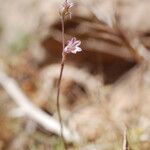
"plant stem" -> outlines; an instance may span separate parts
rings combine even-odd
[[[63,47],[62,54],[62,58],[65,56],[64,51],[65,46],[65,42],[64,33],[65,35],[64,30],[64,16],[61,17],[61,18],[62,32],[62,49]]]
[[[66,150],[67,150],[67,145],[64,138],[63,133],[63,126],[61,113],[60,106],[60,99],[59,101],[60,97],[61,83],[63,72],[65,60],[66,56],[64,52],[65,43],[64,34],[64,16],[61,17],[62,31],[62,49],[63,47],[62,53],[62,57],[61,66],[59,78],[58,83],[57,99],[57,108],[58,116],[61,128],[60,131],[61,129],[61,139],[64,145],[65,149]]]

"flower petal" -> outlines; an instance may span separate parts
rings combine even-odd
[[[76,39],[74,36],[72,39],[67,42],[67,46],[64,48],[64,52],[67,53],[71,53],[76,54],[76,53],[81,51],[83,50],[79,47],[81,43],[81,41]]]

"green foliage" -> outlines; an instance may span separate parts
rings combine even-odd
[[[56,150],[64,150],[64,146],[62,140],[60,141],[61,140],[56,140],[58,141],[54,144],[53,149]]]
[[[15,36],[13,40],[10,44],[9,47],[11,51],[11,53],[15,54],[18,53],[19,53],[26,49],[29,42],[29,37],[25,32],[18,30],[17,30],[15,34]]]

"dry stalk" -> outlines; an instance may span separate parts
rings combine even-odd
[[[127,135],[127,128],[124,129],[123,142],[123,150],[129,150],[129,147]]]
[[[63,128],[61,112],[60,107],[60,97],[61,83],[63,72],[66,56],[68,53],[72,53],[76,54],[76,53],[81,51],[81,48],[79,47],[81,43],[80,41],[76,40],[76,38],[73,38],[69,41],[68,42],[66,48],[65,45],[65,40],[64,29],[65,31],[64,26],[64,21],[65,17],[69,15],[71,19],[71,10],[69,10],[73,7],[73,3],[69,2],[67,1],[69,0],[65,0],[65,1],[62,6],[62,8],[61,8],[59,13],[60,13],[61,18],[62,30],[62,57],[61,64],[60,73],[58,81],[57,99],[57,108],[58,116],[61,127],[61,138],[64,145],[65,150],[69,149],[67,148],[67,144],[64,138],[63,133]]]

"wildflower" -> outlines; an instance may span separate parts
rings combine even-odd
[[[79,52],[83,50],[79,47],[81,43],[81,41],[76,39],[74,36],[72,39],[68,41],[67,45],[64,49],[64,52],[66,53],[70,53],[77,54],[75,53]]]
[[[71,8],[75,5],[73,3],[68,1],[69,0],[66,0],[63,4],[60,10],[60,14],[61,16],[65,16],[70,15],[70,19],[71,17]]]
[[[74,4],[70,2],[67,1],[69,0],[65,0],[65,1],[62,6],[59,12],[61,17],[62,31],[62,48],[63,46],[62,56],[60,72],[58,81],[57,96],[57,109],[58,115],[60,126],[60,133],[61,131],[60,135],[64,145],[65,150],[68,150],[64,135],[62,134],[64,133],[63,130],[63,125],[61,113],[60,108],[60,100],[59,96],[60,98],[61,83],[63,72],[64,67],[65,63],[66,56],[68,53],[72,53],[77,54],[75,53],[79,52],[83,50],[79,47],[81,43],[81,41],[76,39],[75,37],[73,38],[69,41],[68,42],[65,48],[65,37],[64,30],[65,32],[64,27],[64,20],[67,15],[69,15],[71,19],[71,8],[72,8]]]

